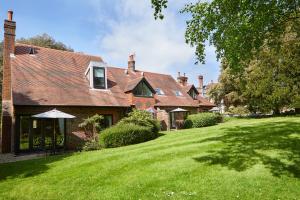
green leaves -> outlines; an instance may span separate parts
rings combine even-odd
[[[73,52],[74,50],[70,47],[67,46],[61,42],[56,41],[55,39],[48,35],[49,34],[43,33],[45,34],[35,36],[30,38],[21,38],[17,40],[17,42],[26,44],[38,46],[54,49],[62,50],[66,51],[70,51]]]
[[[205,49],[207,41],[216,47],[217,59],[226,59],[230,68],[237,70],[243,69],[248,62],[255,57],[260,48],[266,43],[270,46],[277,46],[279,49],[282,43],[278,41],[278,37],[283,34],[287,23],[297,20],[300,16],[299,0],[287,0],[283,1],[273,0],[259,0],[255,1],[249,0],[214,0],[210,2],[200,1],[196,3],[186,5],[180,12],[190,14],[190,18],[187,22],[185,38],[187,43],[196,48],[195,54],[198,62],[205,63]],[[167,0],[152,0],[152,5],[155,10],[154,14],[155,18],[159,17],[163,8],[167,5]]]
[[[101,121],[105,118],[101,115],[96,114],[91,117],[89,117],[83,120],[83,122],[78,125],[80,128],[84,128],[84,129],[87,135],[89,133],[93,140],[94,139],[96,138],[98,132],[100,131],[101,127]]]
[[[166,8],[167,8],[167,6],[168,0],[151,0],[152,6],[152,7],[154,10],[154,15],[155,19],[161,19],[161,21],[164,17],[163,13],[162,15],[162,10]]]

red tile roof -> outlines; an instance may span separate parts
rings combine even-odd
[[[193,84],[190,85],[182,86],[185,91],[188,92],[193,88],[196,93],[199,94],[198,90],[196,88]]]
[[[197,98],[199,102],[200,107],[201,106],[213,107],[216,106],[214,103],[212,103],[208,100],[202,96],[200,95],[199,94]]]
[[[88,81],[85,76],[85,72],[91,60],[92,61],[103,61],[101,57],[94,56],[78,53],[56,50],[34,46],[35,54],[30,56],[29,52],[32,45],[17,44],[16,45],[15,57],[10,60],[12,60],[13,88],[14,105],[58,105],[81,106],[114,106],[127,107],[131,106],[125,92],[127,88],[135,79],[138,80],[144,76],[153,88],[160,88],[164,91],[165,95],[157,95],[157,106],[190,106],[197,107],[198,105],[193,100],[179,85],[170,75],[146,72],[144,74],[140,71],[125,73],[125,68],[107,67],[108,86],[108,90],[98,90],[90,89]],[[181,92],[183,96],[175,96],[176,89]]]

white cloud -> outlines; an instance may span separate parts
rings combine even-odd
[[[184,35],[185,27],[182,25],[183,23],[173,9],[167,9],[165,12],[165,16],[164,20],[154,20],[153,13],[150,2],[151,1],[123,0],[112,1],[115,3],[108,5],[110,6],[109,10],[106,10],[107,2],[102,0],[90,0],[90,3],[98,14],[97,20],[99,21],[99,25],[105,23],[109,31],[102,34],[98,37],[99,46],[104,53],[103,58],[110,64],[119,65],[121,64],[126,65],[129,53],[135,52],[137,67],[142,70],[160,72],[170,72],[174,65],[179,66],[184,66],[189,64],[194,58],[194,50],[184,42]]]

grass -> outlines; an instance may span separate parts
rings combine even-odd
[[[211,127],[169,132],[157,139],[146,143],[119,148],[88,152],[53,156],[41,159],[0,165],[0,199],[136,199],[300,199],[300,117],[279,117],[264,119],[243,119],[233,120]]]

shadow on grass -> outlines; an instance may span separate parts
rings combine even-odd
[[[0,164],[0,182],[5,180],[7,179],[24,178],[36,176],[41,174],[45,172],[50,169],[50,164],[61,160],[72,155],[71,153],[67,153],[67,154],[51,156],[47,156],[43,158],[36,159],[23,161],[20,161],[12,163],[8,163]]]
[[[250,126],[236,126],[229,128],[223,128],[224,134],[219,137],[210,138],[200,141],[201,142],[219,141],[223,143],[221,147],[215,150],[209,151],[208,150],[207,155],[194,158],[198,162],[206,163],[210,165],[220,165],[238,171],[243,171],[252,167],[256,164],[261,163],[275,176],[285,175],[300,178],[300,124],[295,122],[276,122],[272,123],[262,123]]]

